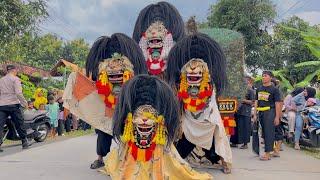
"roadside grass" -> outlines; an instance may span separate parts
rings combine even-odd
[[[312,147],[301,146],[301,151],[308,155],[312,156],[318,159],[320,159],[320,148],[316,148]],[[294,144],[291,144],[285,143],[286,145],[292,148],[294,148]]]
[[[83,136],[87,135],[92,134],[94,133],[94,129],[92,128],[85,131],[83,130],[79,130],[68,132],[69,133],[64,132],[64,134],[65,136],[47,137],[46,141],[51,142],[57,140],[72,138]],[[5,140],[3,143],[4,146],[8,146],[17,144],[21,144],[21,141],[15,141],[9,140]]]

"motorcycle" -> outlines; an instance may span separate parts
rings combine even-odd
[[[283,114],[281,118],[280,124],[283,131],[284,139],[285,137],[286,142],[291,143],[293,143],[294,140],[293,137],[289,137],[289,125],[288,121],[289,122],[288,120],[287,113],[284,113],[284,109],[283,112],[282,110]]]
[[[303,110],[302,113],[303,119],[307,119],[308,120],[303,130],[303,132],[301,136],[300,143],[302,145],[314,147],[320,147],[320,106],[311,106],[313,107],[308,107]]]
[[[308,121],[303,124],[305,124],[300,138],[300,145],[311,147],[320,147],[320,106],[313,106],[311,107],[307,107],[301,112],[303,119],[307,119]],[[292,138],[288,138],[289,130],[288,124],[288,120],[285,114],[284,114],[281,120],[281,124],[284,131],[285,139],[286,137],[287,142],[292,143],[293,139]]]
[[[46,139],[50,129],[51,129],[50,120],[50,119],[47,115],[47,111],[27,111],[23,113],[24,119],[24,124],[27,134],[27,138],[30,139],[28,140],[33,139],[37,142],[42,142]],[[14,124],[11,119],[11,117],[9,117],[6,121],[6,123],[4,127],[4,130],[3,143],[5,139],[6,139],[14,141],[18,141],[21,140]]]

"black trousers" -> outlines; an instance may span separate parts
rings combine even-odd
[[[21,139],[25,139],[27,135],[26,130],[24,124],[23,113],[22,115],[21,105],[19,104],[14,104],[16,105],[12,105],[0,106],[0,146],[3,142],[2,141],[4,133],[3,131],[4,125],[5,124],[8,117],[9,116],[10,116],[12,120]]]
[[[112,136],[104,132],[97,129],[95,130],[98,136],[97,141],[97,145],[96,149],[97,155],[99,155],[103,157],[107,155],[110,151],[110,147],[112,142],[112,138],[114,138]]]
[[[66,132],[70,132],[71,130],[71,122],[72,124],[70,116],[67,116],[67,117],[64,123]]]
[[[188,141],[184,135],[184,133],[182,137],[178,142],[177,141],[176,148],[177,150],[180,155],[183,159],[187,157],[192,151],[192,150],[197,146]],[[203,149],[203,150],[205,153],[205,157],[209,160],[214,164],[217,164],[221,157],[215,153],[215,146],[214,137],[213,140],[212,145],[210,149],[210,150]]]
[[[58,121],[58,126],[57,131],[59,136],[61,136],[63,134],[64,124],[64,120],[60,119]]]
[[[282,129],[280,123],[279,125],[275,127],[275,141],[282,141],[284,138]]]
[[[274,123],[275,115],[275,109],[271,108],[273,109],[271,109],[267,111],[259,112],[259,120],[261,124],[262,130],[262,138],[264,139],[265,147],[265,152],[269,152],[273,151],[273,147],[275,138],[275,127]]]
[[[238,117],[237,125],[238,127],[239,144],[248,144],[250,142],[251,126],[251,117],[247,116],[240,115],[236,116]]]

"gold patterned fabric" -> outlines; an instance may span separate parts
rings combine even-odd
[[[194,170],[183,160],[181,158],[173,145],[169,148],[165,148],[163,145],[158,145],[155,149],[153,153],[152,159],[148,161],[138,161],[134,160],[133,156],[129,152],[129,145],[121,145],[119,149],[115,149],[110,152],[107,156],[105,163],[106,165],[104,171],[106,174],[110,175],[112,179],[119,180],[163,180],[167,179],[174,180],[209,180],[214,178],[210,174],[198,172]]]

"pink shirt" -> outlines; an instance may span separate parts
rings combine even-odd
[[[295,104],[293,100],[293,98],[291,94],[290,94],[286,96],[284,100],[284,105],[287,113],[289,111],[294,111],[296,108]]]
[[[24,97],[22,92],[22,88],[20,79],[17,77],[11,74],[7,74],[7,75],[1,78],[0,81],[0,106],[10,105],[17,104],[21,104],[21,105],[26,107],[27,106],[27,102]]]

